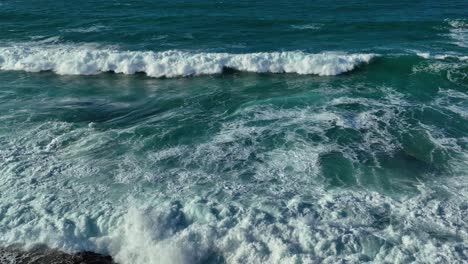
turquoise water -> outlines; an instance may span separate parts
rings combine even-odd
[[[462,263],[468,261],[468,181],[468,2],[464,1],[266,1],[233,1],[81,1],[77,3],[44,0],[40,1],[0,1],[0,217],[0,245],[30,248],[39,244],[67,252],[92,251],[112,256],[118,263]]]

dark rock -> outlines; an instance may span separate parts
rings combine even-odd
[[[0,264],[116,264],[111,257],[91,252],[81,252],[70,254],[42,246],[37,246],[27,251],[23,250],[18,247],[8,247],[0,248]]]

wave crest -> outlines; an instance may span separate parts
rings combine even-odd
[[[90,75],[105,72],[111,72],[127,74],[133,74],[139,72],[143,72],[152,77],[175,77],[222,73],[225,68],[246,72],[269,73],[285,73],[312,74],[324,76],[331,75],[336,75],[353,70],[360,64],[369,63],[375,55],[369,54],[324,53],[312,54],[298,51],[284,52],[236,54],[224,53],[198,53],[174,50],[161,52],[145,51],[121,51],[113,49],[101,49],[84,46],[60,46],[54,45],[40,47],[18,46],[0,47],[0,70],[19,70],[31,72],[50,71],[64,75]]]

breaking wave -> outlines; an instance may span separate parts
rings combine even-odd
[[[0,47],[0,70],[20,70],[30,72],[51,71],[63,75],[91,75],[103,72],[111,72],[127,74],[132,74],[140,72],[145,73],[151,77],[173,77],[190,76],[222,73],[226,68],[244,72],[314,74],[324,76],[341,74],[355,69],[358,65],[370,62],[375,55],[369,54],[324,53],[312,54],[298,51],[265,53],[267,52],[242,54],[193,52],[173,50],[160,52],[146,51],[124,51],[108,48],[103,49],[87,46],[53,45],[34,47],[26,45],[13,45],[15,46]]]

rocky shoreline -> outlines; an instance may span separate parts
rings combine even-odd
[[[4,247],[0,248],[0,263],[3,264],[117,264],[113,261],[112,257],[99,254],[92,252],[80,252],[71,254],[48,248],[44,246],[39,246],[28,250],[24,250],[18,247]]]

